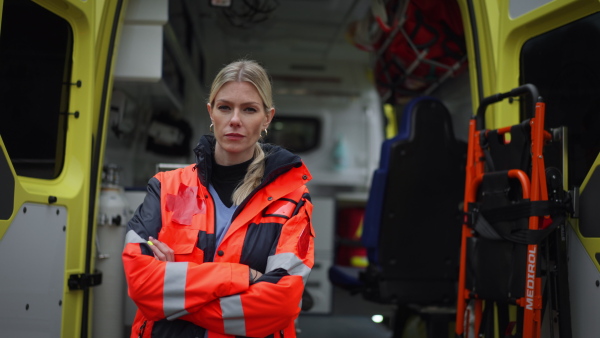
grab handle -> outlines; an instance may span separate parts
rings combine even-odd
[[[485,128],[485,111],[487,107],[491,104],[502,101],[506,98],[519,96],[524,95],[529,93],[532,98],[532,104],[528,107],[531,112],[531,116],[535,116],[536,103],[542,101],[542,99],[539,95],[537,88],[532,84],[526,84],[515,88],[508,92],[495,94],[487,97],[482,100],[477,111],[477,130],[481,130]]]

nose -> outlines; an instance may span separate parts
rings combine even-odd
[[[241,112],[239,108],[235,108],[233,111],[233,113],[230,120],[230,125],[235,126],[239,126],[241,123]]]

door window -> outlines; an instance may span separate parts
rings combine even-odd
[[[531,83],[537,87],[546,105],[546,128],[554,128],[565,125],[568,129],[568,174],[569,188],[581,185],[600,150],[600,46],[597,42],[600,38],[600,13],[596,13],[531,39],[524,44],[521,56],[521,73],[522,83]],[[560,159],[553,159],[546,155],[547,165],[560,166]]]
[[[4,0],[0,33],[0,134],[17,175],[46,179],[56,178],[61,172],[65,156],[65,145],[68,117],[68,103],[69,99],[73,40],[72,30],[67,21],[31,1],[13,0]]]

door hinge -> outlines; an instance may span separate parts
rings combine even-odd
[[[102,284],[102,272],[97,270],[93,273],[89,274],[71,274],[69,278],[68,283],[69,290],[84,290],[90,287],[93,287]]]
[[[580,197],[580,192],[579,187],[575,186],[569,192],[569,194],[571,198],[571,210],[570,210],[572,219],[573,218],[579,218],[580,214],[579,215],[580,201],[579,203]]]

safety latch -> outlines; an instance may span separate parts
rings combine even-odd
[[[90,287],[93,287],[102,284],[102,272],[97,270],[93,273],[89,274],[71,274],[69,278],[68,283],[69,290],[84,290]]]

